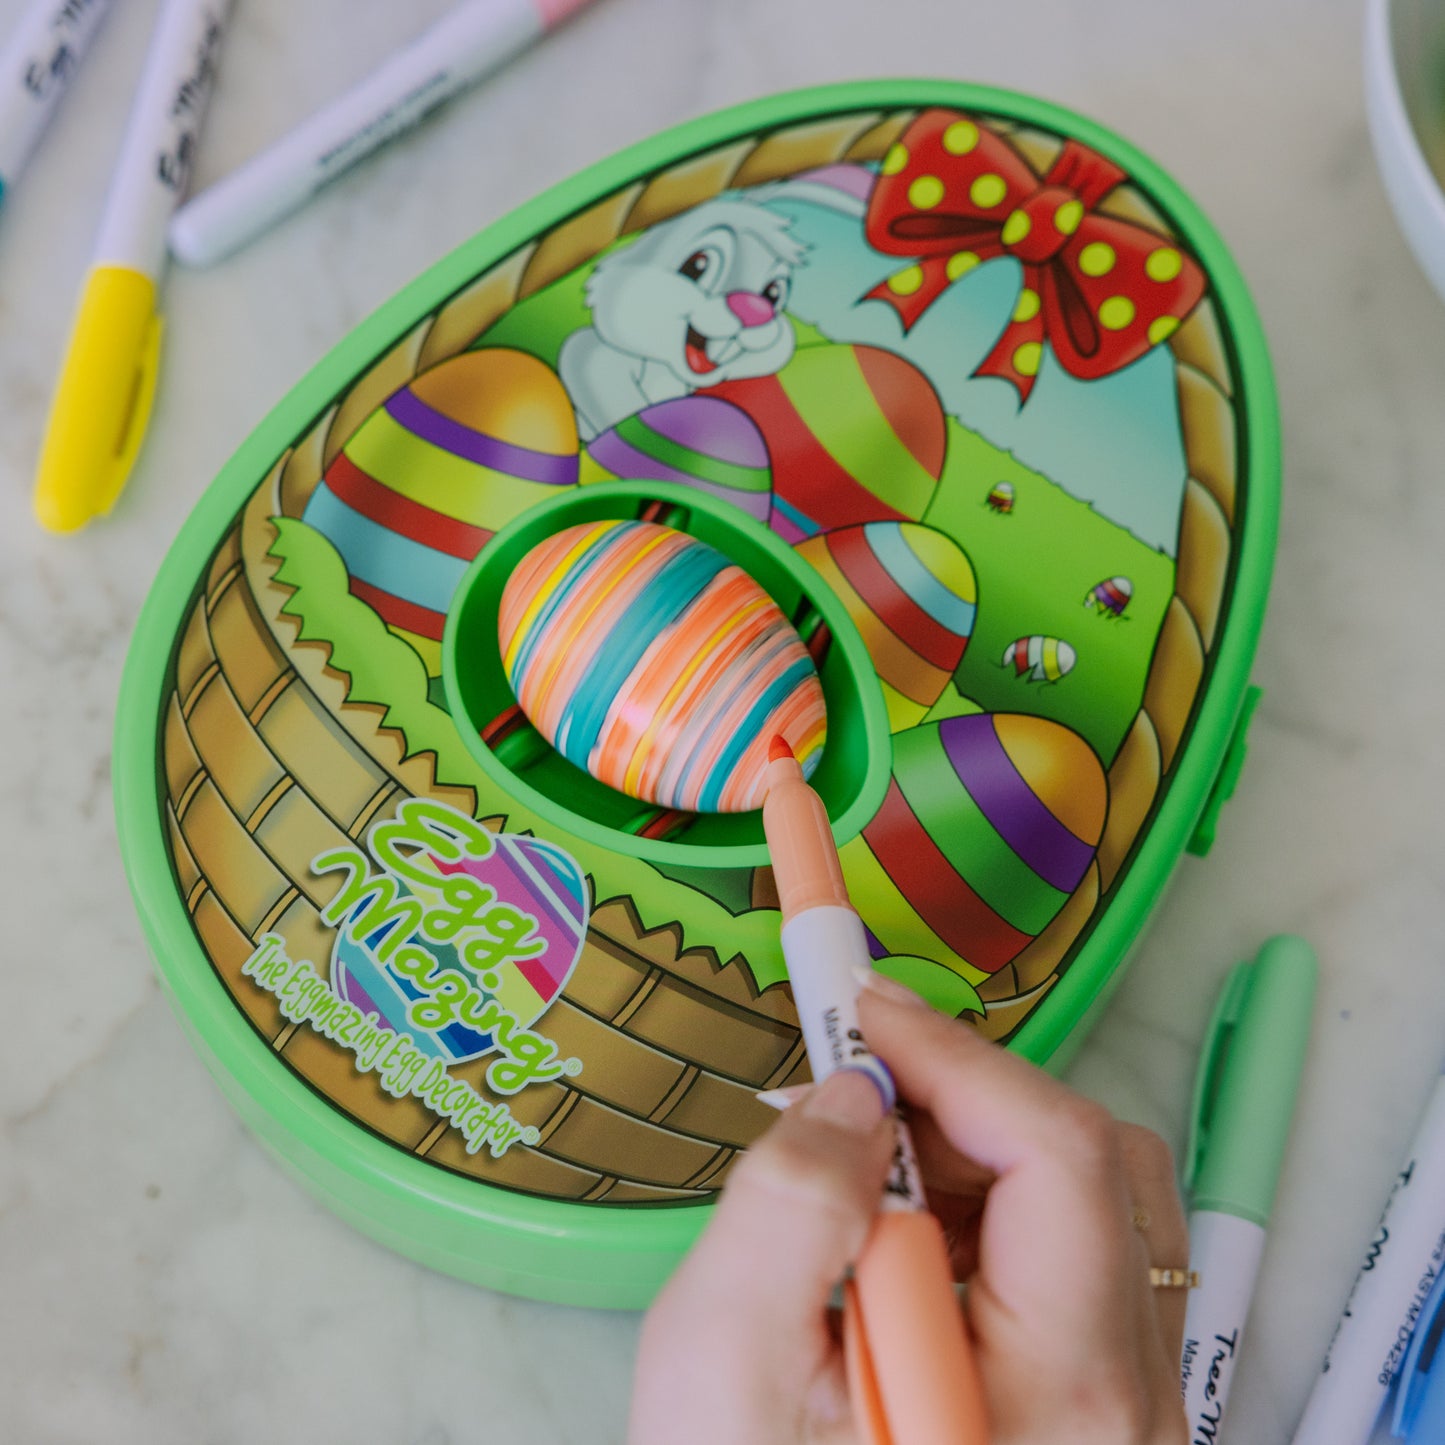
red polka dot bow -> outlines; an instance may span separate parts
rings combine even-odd
[[[1170,336],[1201,298],[1206,280],[1200,267],[1166,236],[1136,223],[1101,214],[1094,208],[1126,177],[1122,169],[1074,140],[1068,141],[1044,177],[1004,137],[956,111],[932,110],[923,113],[890,150],[872,192],[865,223],[867,240],[877,251],[916,259],[867,294],[894,305],[907,331],[948,286],[986,260],[1011,255],[1022,265],[1022,287],[1010,323],[974,374],[1008,378],[1027,400],[1048,342],[1064,369],[1079,379],[1092,380],[1119,370]]]

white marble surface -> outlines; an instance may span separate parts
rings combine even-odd
[[[43,536],[30,521],[29,486],[51,384],[155,5],[122,0],[37,159],[0,214],[0,801],[6,1014],[0,1036],[0,1432],[10,1442],[329,1441],[620,1441],[637,1320],[497,1297],[415,1267],[351,1232],[285,1178],[241,1127],[185,1042],[154,979],[117,860],[109,791],[111,717],[128,631],[177,524],[248,429],[333,342],[426,265],[533,193],[629,142],[705,110],[786,87],[849,77],[940,72],[1038,93],[1090,114],[1151,152],[1204,207],[1237,257],[1261,311],[1279,377],[1286,459],[1284,512],[1274,592],[1254,675],[1266,688],[1244,777],[1211,858],[1183,863],[1112,1006],[1071,1071],[1074,1084],[1182,1146],[1190,1076],[1209,1001],[1226,967],[1274,931],[1302,931],[1318,948],[1323,976],[1314,1043],[1227,1435],[1241,1445],[1286,1442],[1445,1043],[1441,932],[1445,893],[1439,618],[1444,610],[1445,311],[1404,249],[1373,168],[1361,103],[1355,0],[1093,0],[986,6],[954,0],[604,0],[507,71],[344,179],[303,214],[214,270],[170,274],[162,388],[145,454],[114,517],[70,539]],[[217,177],[375,62],[445,1],[240,0],[199,162],[201,181]],[[0,0],[0,33],[21,6]]]

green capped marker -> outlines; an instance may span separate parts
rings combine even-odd
[[[1267,940],[1252,963],[1240,963],[1228,975],[1207,1030],[1195,1087],[1191,1134],[1184,1164],[1184,1184],[1190,1195],[1191,1268],[1201,1276],[1186,1315],[1182,1378],[1191,1442],[1217,1439],[1264,1244],[1308,1044],[1317,972],[1313,950],[1299,937],[1282,935]]]

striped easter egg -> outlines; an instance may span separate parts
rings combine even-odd
[[[986,499],[986,504],[994,513],[1006,514],[1012,512],[1015,502],[1015,488],[1008,480],[1001,480],[990,489]]]
[[[759,584],[715,549],[677,530],[651,522],[608,520],[571,526],[542,541],[522,559],[506,584],[499,609],[498,634],[503,666],[519,704],[538,731],[564,756],[612,788],[671,810],[722,812],[749,810],[761,806],[769,741],[779,733],[791,743],[807,774],[816,766],[826,735],[824,699],[816,669],[796,631]]]
[[[332,541],[347,567],[352,593],[373,607],[391,628],[418,651],[432,676],[440,673],[440,646],[446,614],[456,587],[471,560],[495,532],[526,509],[578,480],[578,441],[573,411],[560,381],[544,363],[520,351],[497,349],[464,353],[420,374],[367,418],[334,459],[307,504],[302,518]]]
[[[1029,682],[1055,682],[1071,671],[1078,659],[1074,646],[1063,640],[1034,634],[1011,642],[1002,654],[1001,665],[1012,670],[1017,677]]]
[[[658,480],[686,485],[731,502],[759,521],[767,521],[772,499],[768,452],[756,424],[739,408],[714,396],[692,395],[662,402],[626,419],[594,439],[586,448],[581,479],[585,482],[625,479]]]
[[[363,938],[353,938],[345,921],[335,937],[331,975],[336,993],[366,1016],[374,1013],[382,1027],[410,1036],[423,1054],[453,1063],[485,1055],[497,1047],[497,1029],[529,1028],[556,999],[573,971],[585,940],[589,909],[587,883],[574,859],[557,846],[529,836],[496,834],[494,851],[485,859],[466,857],[452,864],[427,854],[424,861],[440,876],[465,872],[492,893],[495,899],[535,921],[535,926],[512,952],[526,955],[487,962],[474,939],[460,939],[461,947],[417,936],[407,949],[389,937],[397,923],[382,925]],[[398,899],[418,896],[408,884],[398,882]]]
[[[783,371],[771,376],[733,380],[712,388],[708,394],[731,400],[751,416],[763,435],[772,464],[773,506],[769,524],[789,543],[844,526],[879,520],[903,521],[920,519],[933,496],[945,461],[946,431],[944,412],[933,387],[921,371],[891,352],[866,346],[828,344],[800,348]]]
[[[864,920],[877,956],[897,954],[937,959],[975,983],[1005,967],[1049,924],[1087,873],[1103,831],[1107,804],[1105,771],[1091,747],[1068,727],[1030,715],[980,713],[920,726],[895,736],[893,776],[880,811],[841,852],[849,893]]]
[[[1129,578],[1118,576],[1100,581],[1084,597],[1084,607],[1091,607],[1101,615],[1122,616],[1132,596],[1133,586]]]
[[[974,572],[967,555],[949,536],[916,522],[874,522],[826,533],[799,543],[796,549],[817,571],[839,597],[859,631],[878,674],[894,732],[918,724],[937,700],[961,661],[974,624],[977,596]]]

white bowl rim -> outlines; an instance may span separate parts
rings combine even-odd
[[[1391,26],[1392,0],[1365,0],[1364,64],[1367,119],[1386,187],[1406,235],[1414,247],[1418,240],[1400,212],[1407,202],[1413,207],[1423,206],[1441,232],[1440,257],[1426,268],[1433,273],[1445,269],[1445,189],[1425,157],[1418,133],[1406,107],[1395,58]],[[1413,189],[1408,197],[1397,194],[1391,180],[1408,183]]]

